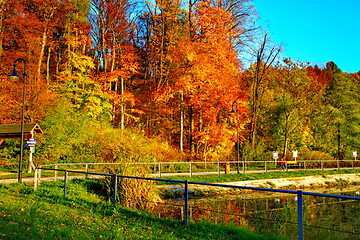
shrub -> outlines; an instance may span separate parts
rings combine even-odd
[[[309,151],[307,152],[302,152],[298,154],[300,155],[301,153],[301,159],[306,160],[332,160],[334,159],[330,154],[318,151]]]
[[[118,197],[119,201],[123,206],[140,210],[144,210],[151,209],[154,205],[159,199],[156,189],[157,189],[154,183],[148,180],[129,178],[120,177],[118,180],[118,189],[117,187]],[[129,176],[133,176],[146,177],[146,171],[144,168],[134,167],[130,167],[127,165],[122,166],[124,167],[118,168],[114,167],[112,168],[108,168],[109,173],[114,174]],[[109,197],[113,195],[114,177],[108,177],[103,180],[105,184],[104,185],[108,193]]]

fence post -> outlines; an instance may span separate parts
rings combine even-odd
[[[187,226],[188,226],[188,206],[189,208],[188,203],[188,180],[185,181],[184,198],[184,225]]]
[[[89,165],[87,164],[85,165],[86,171],[85,178],[88,178],[88,174],[87,174],[89,167]]]
[[[324,168],[324,164],[322,160],[321,162],[321,169],[323,172]]]
[[[265,161],[265,172],[268,172],[267,167],[267,161]]]
[[[161,178],[161,163],[158,164],[159,177]]]
[[[38,186],[41,182],[41,177],[42,171],[43,170],[39,169],[38,174]]]
[[[116,174],[114,174],[114,185],[113,200],[113,205],[116,206],[117,198],[117,192],[118,178]]]
[[[337,160],[337,169],[339,170],[340,169],[339,160]]]
[[[243,167],[242,165],[243,169],[243,173],[245,173],[245,169],[246,165],[245,167],[245,161],[242,162]]]
[[[303,221],[303,192],[300,190],[298,190],[297,193],[297,198],[298,216],[298,240],[304,240],[304,236]]]
[[[58,177],[58,172],[59,171],[55,170],[54,177],[55,181],[57,181]],[[58,164],[55,164],[55,169],[58,169]]]
[[[354,161],[352,159],[352,168],[354,171]]]
[[[191,178],[193,174],[192,171],[192,162],[188,163],[190,164],[189,168],[190,166],[190,176]]]
[[[68,176],[68,172],[69,171],[65,170],[64,181],[64,199],[68,198],[67,197],[67,184]]]
[[[304,163],[304,171],[306,171],[306,161],[302,162]]]
[[[220,176],[220,162],[217,163],[218,167],[218,176]]]
[[[35,168],[34,177],[34,192],[38,190],[37,189],[38,185],[37,186],[38,182],[38,178],[37,180],[38,172],[38,168]]]

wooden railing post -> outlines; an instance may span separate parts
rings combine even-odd
[[[54,180],[57,181],[58,177],[58,172],[59,171],[55,170],[54,176]],[[55,164],[55,169],[59,169],[58,168],[58,164]]]
[[[267,161],[265,161],[265,172],[268,172],[267,167]]]
[[[85,178],[88,178],[88,174],[89,166],[87,163],[85,166],[86,167],[86,171]]]
[[[39,172],[38,168],[35,168],[34,177],[34,191],[37,191],[38,185],[38,170]]]
[[[160,161],[158,165],[159,177],[161,177],[161,165]]]
[[[194,176],[193,175],[192,168],[192,162],[189,163],[190,173],[190,177]]]
[[[65,170],[64,181],[64,199],[68,198],[67,197],[67,188],[68,186],[67,184],[68,180],[67,182],[68,178],[68,172],[69,171]]]

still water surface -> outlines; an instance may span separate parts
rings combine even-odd
[[[223,195],[212,197],[199,197],[195,194],[191,196],[189,213],[191,221],[206,221],[217,224],[230,225],[236,225],[261,234],[270,234],[284,236],[290,239],[297,239],[297,202],[296,195],[242,190],[244,191],[235,191],[231,194]],[[305,239],[319,239],[323,240],[348,239],[360,239],[360,201],[347,200],[332,198],[308,196],[303,196],[304,200],[304,231]],[[166,201],[154,209],[154,213],[160,217],[178,219],[183,219],[183,199],[172,199]],[[343,187],[320,189],[304,189],[304,191],[342,195],[357,196],[360,191],[360,186]]]

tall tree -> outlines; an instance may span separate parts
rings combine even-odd
[[[307,146],[305,136],[313,134],[309,129],[310,115],[318,108],[321,101],[322,94],[320,86],[317,86],[318,82],[308,74],[306,67],[303,63],[293,62],[289,59],[285,59],[286,65],[280,69],[279,74],[277,77],[277,84],[272,85],[275,91],[274,99],[269,109],[269,113],[266,119],[275,123],[271,129],[274,139],[277,139],[278,145],[276,146],[281,147],[283,155],[287,156],[288,150]]]
[[[111,120],[111,105],[109,102],[109,96],[102,90],[102,85],[97,82],[91,74],[91,72],[95,67],[92,57],[85,55],[91,44],[89,33],[89,29],[85,27],[77,22],[68,25],[65,36],[67,49],[66,54],[67,58],[62,67],[62,71],[58,74],[55,87],[56,91],[60,93],[62,97],[66,98],[73,104],[72,107],[78,110],[85,110],[89,116],[97,120]]]
[[[359,143],[360,127],[359,129],[360,117],[360,112],[359,85],[355,78],[348,74],[341,71],[334,62],[328,62],[325,70],[331,73],[331,80],[328,91],[326,95],[326,101],[329,105],[328,106],[330,115],[329,115],[328,123],[331,127],[332,131],[329,131],[332,133],[329,138],[333,144],[331,148],[336,149],[333,153],[335,155],[340,159],[344,159],[346,152],[351,152],[356,149]]]
[[[183,40],[183,44],[179,45],[177,49],[177,55],[174,61],[176,63],[173,74],[176,78],[176,88],[183,93],[185,103],[190,107],[189,116],[189,121],[190,129],[194,124],[194,151],[198,153],[204,153],[213,148],[227,137],[229,133],[226,129],[226,119],[230,110],[228,110],[232,102],[238,100],[242,95],[238,90],[241,79],[241,75],[239,71],[241,64],[237,59],[237,55],[232,43],[232,37],[235,32],[230,30],[231,26],[231,15],[219,6],[215,6],[208,2],[200,2],[196,8],[196,17],[194,21],[194,25],[197,35],[195,35],[193,40]]]
[[[92,9],[90,18],[92,38],[95,48],[95,54],[97,75],[107,89],[113,91],[113,99],[114,125],[120,125],[121,130],[125,128],[125,116],[129,115],[125,110],[127,101],[129,97],[133,98],[133,95],[126,91],[126,81],[133,77],[137,73],[138,69],[137,57],[136,49],[132,42],[134,25],[131,21],[132,8],[133,4],[129,1],[119,0],[112,0],[108,1],[102,0],[92,0],[91,5]]]
[[[271,83],[269,81],[269,72],[270,68],[276,60],[278,56],[281,51],[281,48],[277,46],[270,46],[271,44],[268,39],[268,34],[265,34],[262,42],[259,48],[256,53],[256,62],[248,73],[250,92],[249,90],[250,95],[249,99],[250,103],[250,132],[249,141],[253,149],[257,144],[257,134],[259,121],[257,120],[264,114],[261,112],[261,108],[264,104],[264,97],[265,91],[267,91]]]

